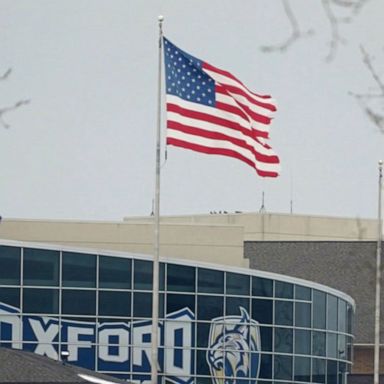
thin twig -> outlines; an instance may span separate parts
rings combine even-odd
[[[355,97],[361,107],[371,122],[373,122],[379,130],[380,132],[384,134],[384,111],[380,113],[372,108],[372,100],[382,100],[384,103],[384,84],[378,73],[374,67],[371,58],[363,46],[360,47],[363,59],[363,62],[366,67],[367,68],[380,92],[378,93],[368,93],[364,94],[358,93],[359,94],[350,92],[351,96]]]
[[[303,37],[308,36],[313,34],[312,30],[307,31],[306,33],[302,33],[300,29],[298,21],[293,12],[290,4],[288,0],[282,0],[285,13],[290,23],[291,27],[291,34],[286,41],[280,44],[271,46],[264,46],[260,48],[264,52],[272,52],[277,51],[284,52],[292,45],[298,40]]]
[[[10,126],[4,119],[4,115],[9,112],[17,109],[23,105],[30,103],[30,100],[21,100],[12,105],[13,106],[4,107],[0,108],[0,123],[3,127],[7,129],[11,127]]]
[[[8,78],[12,71],[12,68],[9,68],[4,74],[0,76],[0,81],[2,80],[6,80]]]

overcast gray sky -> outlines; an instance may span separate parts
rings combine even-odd
[[[219,67],[229,70],[254,91],[274,95],[279,105],[271,130],[271,145],[281,158],[282,174],[278,179],[261,179],[248,165],[230,158],[206,155],[173,147],[168,148],[168,161],[162,168],[161,191],[161,214],[195,214],[221,210],[250,212],[259,210],[264,190],[266,211],[288,213],[292,195],[294,213],[359,217],[375,217],[377,213],[377,161],[384,156],[384,136],[368,120],[348,91],[365,92],[375,86],[361,59],[360,44],[376,57],[375,64],[384,76],[383,25],[384,4],[383,0],[370,0],[351,24],[342,26],[341,32],[347,41],[331,64],[324,61],[329,49],[330,27],[319,1],[293,0],[292,5],[304,30],[315,29],[315,35],[299,41],[285,53],[262,53],[259,47],[281,42],[289,36],[290,28],[281,2],[268,0],[167,0],[0,0],[0,75],[12,66],[12,75],[0,84],[0,107],[30,97],[30,104],[4,116],[12,128],[0,130],[0,215],[9,218],[37,218],[118,220],[126,216],[149,215],[154,194],[157,93],[157,16],[163,13],[165,35],[182,49]]]

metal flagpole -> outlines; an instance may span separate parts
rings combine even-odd
[[[162,30],[163,16],[158,16],[159,30],[159,34],[158,73],[158,98],[156,148],[156,172],[155,189],[154,212],[154,247],[153,270],[152,314],[151,359],[151,384],[158,384],[158,322],[159,292],[159,269],[160,227],[160,162],[161,114],[161,105],[162,55],[162,40],[163,34]]]
[[[381,209],[382,193],[383,161],[379,160],[379,177],[378,210],[378,237],[377,244],[376,267],[376,287],[375,310],[375,333],[374,356],[374,384],[379,384],[379,368],[380,358],[379,360],[380,352],[380,297],[381,269],[381,257],[382,235],[382,224]]]

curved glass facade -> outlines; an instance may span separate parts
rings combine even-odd
[[[159,367],[162,383],[224,383],[223,378],[228,383],[345,383],[351,362],[353,302],[347,295],[314,283],[259,271],[213,266],[173,260],[160,263],[159,345]],[[152,301],[152,263],[149,257],[118,253],[101,254],[63,249],[4,242],[0,246],[0,345],[27,350],[57,359],[64,350],[69,352],[69,362],[129,380],[141,382],[150,380],[151,317]]]

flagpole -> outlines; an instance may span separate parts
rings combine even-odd
[[[379,175],[378,208],[378,236],[377,243],[376,266],[376,286],[375,309],[375,333],[374,356],[374,384],[379,384],[380,355],[380,300],[381,278],[381,258],[382,236],[382,226],[381,207],[382,195],[383,161],[380,160],[378,164],[379,166]]]
[[[158,59],[158,91],[157,122],[156,145],[156,173],[155,188],[154,211],[154,248],[153,269],[152,314],[151,361],[151,384],[158,384],[158,327],[159,317],[158,313],[159,303],[159,259],[160,237],[160,165],[160,160],[161,118],[161,101],[162,53],[162,36],[163,38],[162,24],[164,19],[162,15],[158,16],[159,33],[158,48],[159,46]]]

